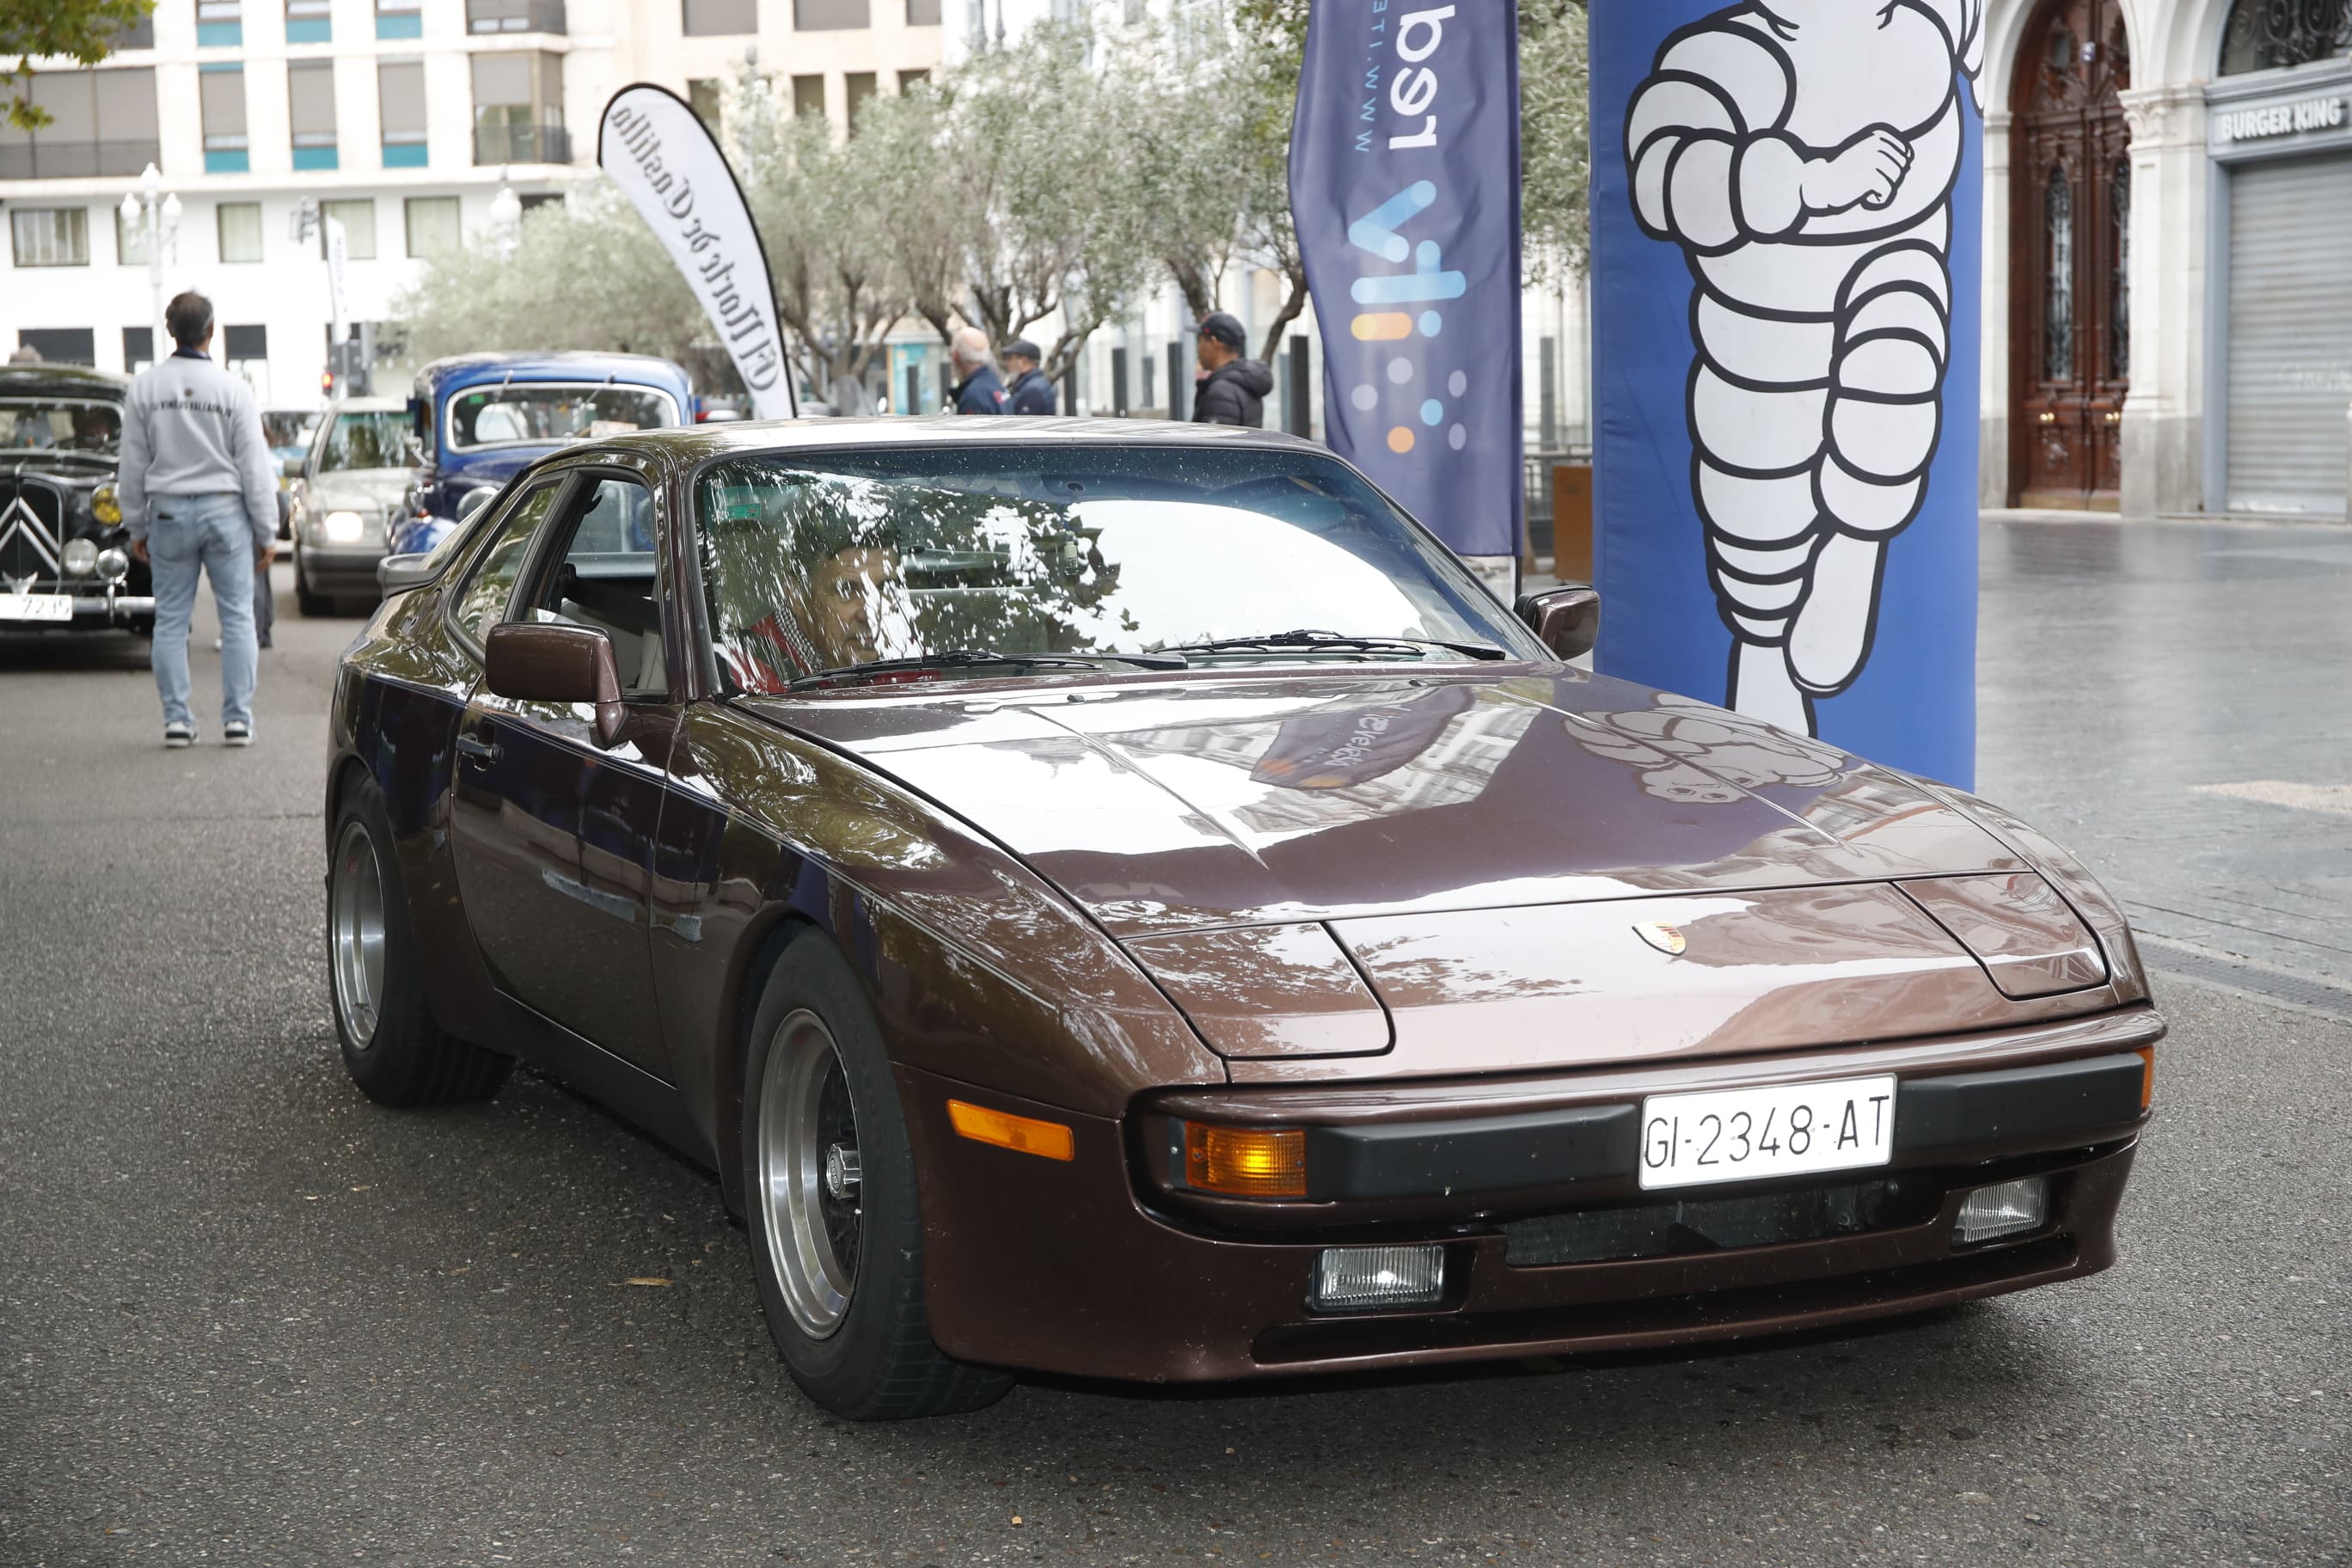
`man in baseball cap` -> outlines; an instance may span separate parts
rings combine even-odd
[[[1052,416],[1057,412],[1055,394],[1051,382],[1040,369],[1043,356],[1036,343],[1021,338],[1005,345],[1002,357],[1005,367],[1012,374],[1004,412],[1008,415]]]
[[[1197,354],[1201,374],[1197,378],[1192,422],[1264,427],[1264,399],[1273,389],[1273,376],[1265,363],[1244,356],[1246,334],[1240,321],[1230,313],[1217,310],[1200,321]]]

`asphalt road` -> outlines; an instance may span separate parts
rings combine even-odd
[[[759,1322],[743,1247],[709,1177],[543,1079],[523,1074],[490,1106],[432,1115],[378,1110],[342,1075],[322,993],[320,805],[326,671],[356,623],[299,621],[285,594],[253,751],[164,752],[142,644],[0,644],[0,1563],[1531,1563],[2284,1564],[2352,1562],[2352,1212],[2344,1107],[2352,1098],[2352,1019],[2173,980],[2160,989],[2177,1032],[2160,1055],[2159,1110],[2125,1209],[2122,1264],[2100,1278],[1851,1336],[1471,1373],[1176,1394],[1038,1383],[966,1419],[866,1428],[820,1415],[783,1378]],[[1989,710],[1986,747],[2013,770],[2028,752]]]

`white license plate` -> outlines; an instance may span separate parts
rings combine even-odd
[[[1885,1165],[1890,1160],[1897,1079],[1890,1076],[1649,1097],[1643,1101],[1639,1182],[1643,1189],[1668,1188]]]
[[[72,617],[72,599],[70,595],[41,594],[0,594],[0,621],[68,622]]]

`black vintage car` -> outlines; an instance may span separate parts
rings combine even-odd
[[[66,364],[0,364],[0,631],[125,628],[145,636],[152,631],[155,605],[147,565],[131,556],[114,487],[128,380],[119,375]]]

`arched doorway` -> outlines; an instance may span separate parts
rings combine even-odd
[[[2020,47],[2011,107],[2011,500],[2022,506],[2115,509],[2118,502],[2121,410],[2129,374],[2127,261],[2131,179],[2126,126],[2117,93],[2131,84],[2129,47],[2119,0],[2044,0]]]

